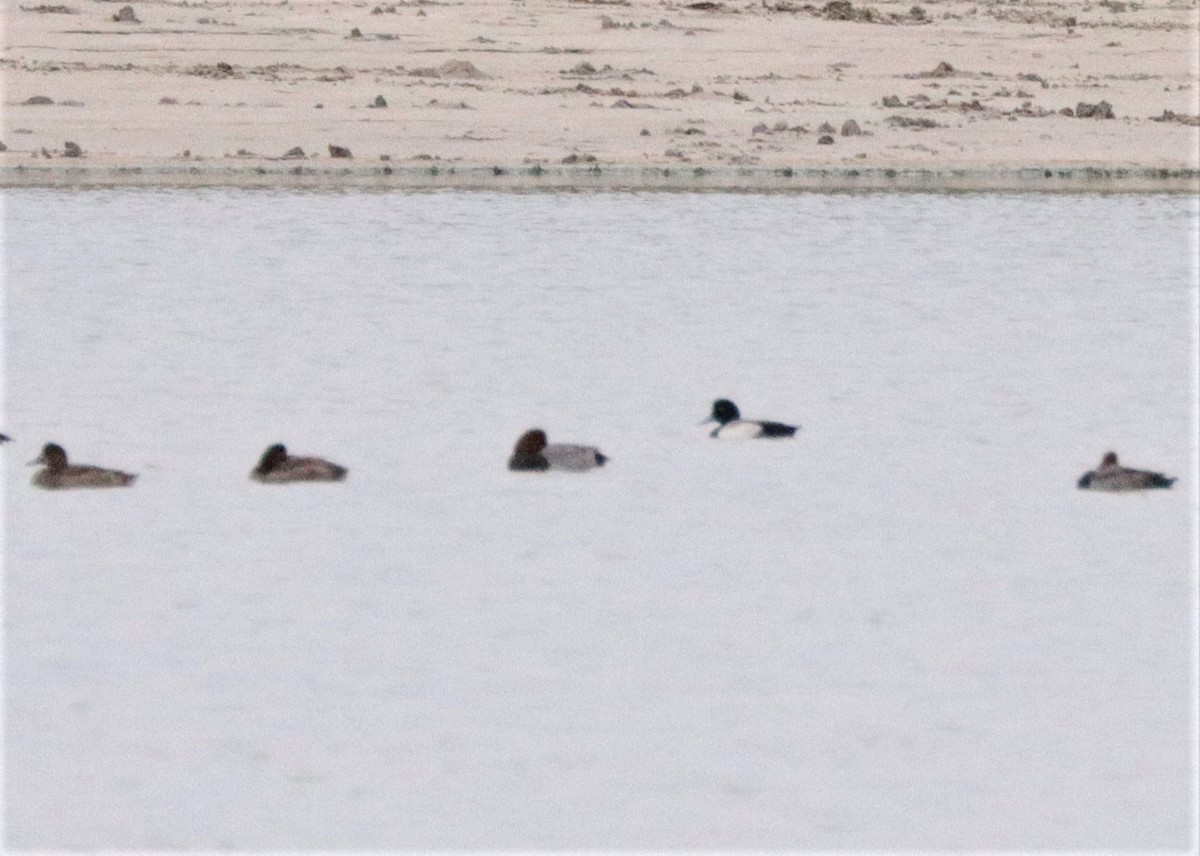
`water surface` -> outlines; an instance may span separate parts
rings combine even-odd
[[[5,514],[5,826],[8,846],[30,848],[313,848],[1138,849],[1187,847],[1193,830],[1196,567],[1196,200],[1176,197],[332,194],[30,191],[6,194],[4,345]],[[52,439],[78,460],[140,472],[130,491],[52,493],[31,488],[25,463]],[[509,473],[503,465],[518,434],[537,425],[558,441],[596,443],[611,461],[587,475]],[[344,485],[262,486],[246,478],[262,450],[276,440],[351,467]],[[1107,452],[1181,478],[1173,490],[1134,496],[1091,495],[1073,484]],[[720,444],[697,425],[717,396],[735,399],[747,415],[802,424],[795,440]]]

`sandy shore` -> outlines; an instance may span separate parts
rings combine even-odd
[[[137,0],[128,5],[107,0],[5,0],[0,186],[91,185],[203,185],[617,188],[1130,190],[1200,192],[1200,4],[1195,0],[1069,2],[937,0],[933,2],[674,2],[670,0],[411,0],[402,3],[229,0]]]

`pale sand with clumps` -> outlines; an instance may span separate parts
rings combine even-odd
[[[125,184],[162,185],[827,188],[1198,190],[1200,186],[1199,0],[1069,2],[938,0],[934,2],[672,2],[668,0],[411,0],[402,3],[227,0],[138,0],[122,15],[122,3],[103,0],[5,0],[0,186]],[[1081,105],[1096,105],[1104,118],[1075,116]]]

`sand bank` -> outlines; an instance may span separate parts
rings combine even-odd
[[[1200,192],[1200,27],[1196,0],[1068,2],[853,2],[609,0],[411,0],[402,3],[185,0],[122,3],[105,0],[33,1],[5,6],[0,186],[99,186],[492,187],[497,188],[983,190]]]

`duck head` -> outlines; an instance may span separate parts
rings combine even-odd
[[[286,448],[283,444],[278,443],[272,445],[266,449],[261,458],[255,472],[262,474],[269,473],[285,461],[286,461],[288,456]]]
[[[68,460],[66,452],[60,445],[53,443],[47,443],[43,448],[41,455],[32,461],[27,465],[36,465],[40,464],[44,465],[53,471],[61,470],[66,468],[68,464]]]
[[[720,399],[713,402],[711,415],[702,424],[709,422],[717,422],[723,425],[740,419],[740,412],[738,408],[732,401],[725,399]]]

